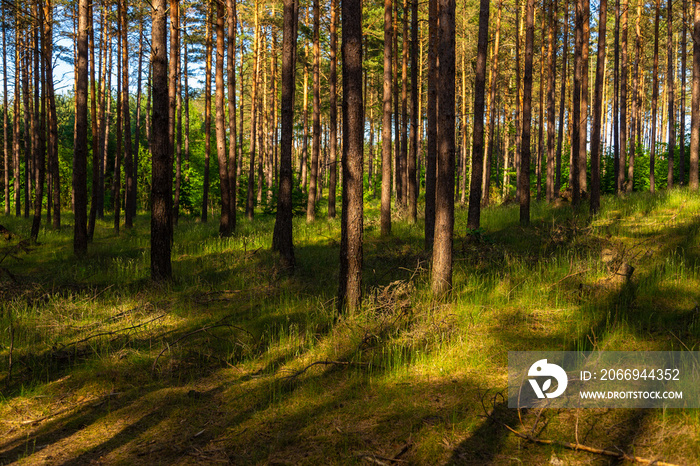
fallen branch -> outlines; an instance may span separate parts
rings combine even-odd
[[[348,366],[365,367],[369,365],[369,363],[357,363],[345,361],[340,361],[325,360],[321,361],[317,361],[308,365],[303,369],[296,372],[283,378],[286,380],[295,378],[303,374],[307,371],[312,367],[318,365],[327,365]]]
[[[63,349],[68,346],[80,344],[100,336],[105,336],[112,335],[144,326],[156,320],[163,318],[167,314],[162,314],[145,322],[127,327],[117,330],[97,333],[76,341],[70,343],[62,346]]]
[[[554,445],[576,451],[582,451],[634,462],[642,464],[652,464],[658,466],[679,466],[674,463],[663,462],[656,459],[650,459],[627,454],[621,451],[614,451],[592,447],[578,443],[574,443],[562,441],[537,438],[529,434],[524,434],[516,430],[504,423],[497,421],[504,427],[517,436],[523,439],[536,443],[546,445]]]

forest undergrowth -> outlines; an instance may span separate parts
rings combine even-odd
[[[391,237],[380,238],[378,202],[367,202],[365,226],[364,303],[360,311],[339,316],[336,311],[340,221],[320,219],[308,225],[301,216],[293,223],[297,269],[291,276],[270,249],[274,216],[239,221],[233,238],[219,238],[217,218],[205,223],[183,216],[174,231],[172,283],[155,284],[149,280],[149,217],[139,214],[133,228],[114,235],[109,218],[99,223],[87,256],[79,259],[72,254],[72,217],[66,214],[62,231],[42,230],[37,244],[28,243],[30,221],[0,215],[5,231],[0,238],[0,464],[611,464],[621,464],[619,458],[566,448],[564,442],[675,464],[700,464],[700,411],[675,409],[600,409],[521,411],[507,408],[507,351],[562,350],[700,350],[700,196],[682,188],[667,192],[603,198],[601,213],[591,219],[585,209],[575,215],[570,207],[533,203],[531,227],[519,227],[517,205],[485,208],[480,230],[467,231],[465,209],[456,210],[453,293],[437,302],[429,294],[429,254],[423,250],[423,226],[395,217]],[[510,429],[554,444],[538,444],[513,433]]]

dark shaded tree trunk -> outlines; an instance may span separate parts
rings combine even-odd
[[[151,137],[152,143],[151,231],[151,278],[156,281],[167,280],[172,277],[171,259],[172,221],[172,161],[171,140],[169,136],[169,97],[167,43],[167,9],[166,0],[152,0],[152,44],[153,50],[151,56],[153,71],[153,109]]]
[[[452,289],[452,264],[454,219],[455,129],[455,0],[439,0],[439,12],[438,41],[439,53],[438,106],[439,110],[438,133],[438,150],[436,192],[435,227],[432,262],[431,290],[435,296],[443,296]],[[480,189],[480,184],[476,184],[476,189]]]
[[[88,19],[89,23],[89,41],[90,65],[89,69],[90,77],[90,99],[91,109],[90,113],[92,141],[91,140],[92,160],[92,184],[90,209],[88,223],[88,241],[92,241],[94,233],[99,197],[99,184],[100,162],[101,153],[99,150],[98,124],[96,87],[95,64],[94,20],[93,13],[93,7],[91,3]]]
[[[480,217],[483,171],[484,147],[484,115],[485,105],[484,98],[485,92],[486,62],[488,47],[489,5],[489,0],[480,0],[479,26],[474,88],[474,115],[471,172],[467,228],[474,230],[480,228]]]
[[[44,61],[44,53],[46,52],[45,27],[39,27],[34,30],[34,84],[35,132],[33,136],[35,140],[34,146],[35,182],[34,214],[31,228],[30,237],[33,242],[37,241],[40,228],[43,199],[43,189],[45,174],[46,140],[46,122],[45,85],[46,81]],[[44,10],[37,3],[32,6],[33,13],[39,20],[39,25],[45,23],[43,16]]]
[[[574,76],[573,93],[572,100],[573,108],[571,147],[570,179],[572,194],[572,203],[575,208],[580,204],[580,179],[578,175],[581,144],[581,133],[583,116],[581,110],[581,97],[583,74],[583,67],[581,55],[583,46],[584,0],[576,0],[575,7],[575,27]]]
[[[16,71],[21,69],[20,60],[20,47],[16,46],[20,43],[20,28],[16,26],[15,33],[15,66],[14,99],[13,132],[13,154],[14,192],[15,215],[18,217],[21,216],[21,193],[20,158],[20,73]],[[16,21],[19,16],[19,10],[16,10]]]
[[[203,188],[203,201],[201,218],[202,222],[207,222],[208,213],[209,193],[210,160],[211,148],[211,72],[212,36],[210,23],[211,21],[211,11],[208,9],[205,36],[205,97],[204,119],[205,143],[205,156]]]
[[[598,42],[594,96],[594,106],[592,127],[591,134],[591,179],[590,210],[592,214],[598,213],[600,206],[600,182],[601,122],[603,114],[603,98],[606,34],[607,12],[607,0],[600,0],[599,9],[599,17]]]
[[[293,174],[292,151],[294,112],[295,71],[298,18],[298,0],[284,0],[283,15],[282,73],[281,92],[281,118],[280,161],[279,191],[275,226],[273,236],[272,248],[280,253],[283,266],[293,271],[295,263],[293,240],[292,207]]]
[[[392,23],[393,19],[392,0],[384,0],[384,44],[383,97],[382,144],[382,169],[380,230],[383,237],[391,234],[391,193],[392,171],[392,131],[391,127],[392,117],[392,52],[393,34]],[[428,220],[427,210],[429,201],[426,193],[426,233]],[[436,0],[430,0],[431,9],[433,4]],[[430,112],[430,103],[427,110]]]
[[[75,217],[74,226],[74,254],[81,256],[87,253],[87,164],[88,142],[88,33],[88,21],[89,7],[88,0],[78,0],[78,14],[77,41],[78,59],[76,69],[76,144],[74,148],[73,169],[74,213]]]
[[[438,13],[438,0],[429,0],[429,27],[428,50],[428,76],[426,109],[427,117],[426,167],[425,182],[425,242],[424,246],[426,250],[431,250],[433,246],[435,221],[437,151],[437,130],[438,126],[437,119],[438,103],[437,87],[438,71],[437,67]]]
[[[141,19],[139,26],[139,45],[137,77],[136,110],[135,133],[134,139],[133,162],[132,172],[133,174],[133,181],[131,185],[131,193],[130,198],[132,202],[128,206],[132,211],[132,218],[136,217],[137,206],[138,184],[139,153],[140,149],[141,125],[141,108],[142,84],[143,42],[144,44],[143,31],[143,19]]]
[[[525,42],[524,72],[523,79],[523,102],[522,145],[520,169],[521,170],[520,183],[520,225],[525,226],[529,225],[530,219],[530,170],[531,148],[531,113],[533,66],[534,26],[534,0],[527,0],[526,9]]]
[[[342,0],[342,50],[343,122],[342,197],[340,259],[340,278],[338,298],[339,310],[347,309],[351,311],[360,306],[362,293],[363,236],[363,149],[364,127],[362,81],[362,0]]]

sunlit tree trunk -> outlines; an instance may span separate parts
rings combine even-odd
[[[564,0],[563,4],[564,8],[564,29],[562,42],[563,42],[561,85],[559,111],[559,121],[556,154],[556,163],[553,198],[558,198],[560,194],[561,180],[561,163],[562,149],[564,137],[564,120],[567,82],[568,56],[568,34],[569,12],[568,0]]]
[[[692,37],[693,47],[693,68],[692,83],[691,106],[691,134],[690,153],[689,176],[689,186],[692,191],[698,191],[698,180],[699,176],[698,171],[699,166],[700,136],[700,1],[694,0],[694,24]]]
[[[249,220],[253,220],[254,210],[255,163],[257,132],[257,91],[259,76],[259,68],[260,58],[258,12],[258,5],[257,0],[253,0],[255,1],[254,11],[254,57],[255,62],[252,80],[251,109],[251,119],[250,156],[247,193],[246,215]]]
[[[392,131],[391,127],[392,115],[392,38],[393,34],[392,23],[393,19],[392,0],[384,0],[384,44],[383,99],[382,142],[382,167],[380,232],[382,236],[388,236],[391,232],[391,195],[392,161]],[[427,231],[428,216],[427,212],[429,200],[426,193],[426,235]],[[436,0],[430,0],[431,9]],[[428,104],[428,112],[430,112],[430,104]]]
[[[152,0],[152,49],[153,84],[152,149],[151,226],[151,278],[158,281],[170,279],[172,275],[171,262],[172,219],[172,155],[171,140],[169,136],[169,90],[168,77],[166,0]]]
[[[674,87],[675,83],[674,76],[675,61],[673,45],[673,21],[672,0],[667,0],[667,69],[666,90],[668,98],[668,135],[667,158],[668,162],[667,185],[669,189],[673,187],[674,158],[676,141],[675,126],[676,122],[675,117],[675,100]]]
[[[414,224],[417,220],[417,214],[418,184],[416,168],[417,164],[419,139],[418,138],[419,129],[418,124],[419,105],[418,60],[419,53],[418,48],[418,0],[411,0],[411,118],[410,141],[410,150],[407,163],[408,187],[409,219]]]
[[[331,0],[330,7],[330,54],[329,97],[330,101],[329,106],[330,131],[329,138],[330,150],[329,159],[329,185],[328,218],[335,218],[336,214],[337,168],[337,131],[338,127],[337,114],[337,11],[337,0]]]
[[[219,229],[220,236],[225,237],[230,236],[232,232],[230,217],[231,210],[227,162],[226,137],[224,99],[224,36],[224,0],[216,0],[216,45],[214,53],[216,57],[215,66],[215,123],[219,178],[221,195],[221,211]]]
[[[685,185],[685,150],[686,122],[685,113],[686,91],[687,55],[687,27],[686,23],[687,19],[687,1],[683,0],[682,5],[682,24],[681,47],[681,84],[679,114],[680,141],[679,148],[680,155],[679,160],[679,185]]]
[[[362,293],[363,238],[363,149],[364,129],[362,83],[362,0],[342,0],[342,40],[343,132],[343,156],[342,160],[343,174],[340,259],[340,278],[338,300],[339,309],[353,310],[360,306]]]
[[[236,25],[237,19],[236,0],[226,0],[228,18],[227,29],[227,79],[229,126],[228,174],[228,179],[230,198],[229,202],[230,212],[230,220],[231,230],[234,231],[236,227],[237,173],[236,167],[237,163],[236,158],[237,154],[236,131],[236,115],[235,108],[236,104],[235,85],[235,55]],[[187,136],[185,149],[187,160],[189,149],[189,139]],[[187,63],[186,53],[187,49],[185,44],[185,68]],[[187,80],[187,73],[185,69],[185,86],[187,90],[186,78]],[[189,130],[189,122],[186,118],[187,125],[186,134]]]
[[[594,106],[591,136],[591,182],[590,209],[591,213],[598,213],[600,206],[600,190],[601,126],[601,122],[603,110],[603,94],[605,59],[606,30],[607,16],[607,0],[600,0],[599,11],[598,47],[597,51],[596,72],[594,92]]]
[[[657,106],[659,90],[658,78],[659,66],[659,59],[658,55],[659,43],[660,0],[655,0],[654,33],[654,46],[653,67],[652,96],[651,109],[652,113],[651,120],[651,129],[650,150],[649,171],[650,192],[655,193],[655,167],[656,145],[656,136],[657,126],[656,122],[657,116]]]
[[[8,82],[7,53],[2,53],[3,69],[3,134],[4,188],[4,212],[6,216],[10,214],[10,169],[8,129]],[[7,50],[6,35],[7,26],[6,21],[6,14],[5,9],[2,9],[2,38],[3,50]]]
[[[629,140],[630,144],[628,165],[626,187],[626,192],[632,192],[634,183],[634,165],[636,150],[642,139],[640,130],[643,111],[641,107],[641,95],[640,88],[643,87],[643,82],[640,84],[641,42],[642,41],[640,24],[642,11],[642,0],[637,0],[637,14],[635,26],[635,58],[632,89],[633,90],[631,114],[631,128]],[[624,16],[623,18],[623,28],[626,23]]]
[[[547,201],[552,202],[555,197],[555,115],[556,57],[555,50],[556,34],[557,30],[556,25],[556,20],[557,0],[549,0],[548,23],[547,62],[547,104],[547,139],[546,184],[545,189]],[[508,137],[506,134],[506,144]],[[507,161],[507,156],[503,159]]]
[[[481,187],[482,191],[481,203],[485,206],[489,206],[490,200],[491,163],[494,144],[495,124],[496,115],[497,111],[496,106],[496,95],[498,68],[498,60],[500,44],[501,21],[503,1],[499,0],[496,21],[493,51],[489,81],[489,92],[486,107],[488,110],[487,137],[485,141],[483,160],[483,170]]]
[[[123,116],[124,144],[125,155],[124,159],[125,177],[125,188],[124,192],[125,198],[125,227],[130,229],[133,225],[133,218],[135,211],[135,199],[133,199],[133,191],[134,181],[131,130],[131,121],[129,99],[129,55],[127,11],[127,0],[122,0],[120,4],[121,15],[122,53],[122,90],[123,94],[121,111]]]
[[[320,72],[319,68],[320,64],[320,4],[319,0],[313,0],[313,13],[314,17],[313,24],[313,93],[312,138],[311,170],[310,174],[309,187],[307,202],[306,221],[311,222],[315,220],[316,196],[317,192],[318,172],[321,138],[320,111]]]
[[[438,89],[439,101],[437,178],[436,184],[435,234],[433,243],[431,289],[435,296],[443,296],[452,289],[452,269],[454,214],[455,134],[455,0],[439,0],[439,13],[438,40],[439,54]],[[475,189],[481,188],[478,183]]]
[[[205,148],[205,157],[203,180],[203,201],[201,218],[203,223],[207,221],[209,194],[210,159],[211,149],[211,75],[212,34],[210,23],[210,19],[206,20],[205,39],[205,94],[204,98],[205,102],[204,114]],[[211,11],[207,9],[207,18],[211,18]]]
[[[88,21],[89,7],[88,0],[78,0],[78,12],[77,41],[78,59],[76,69],[76,144],[74,148],[73,165],[73,187],[75,199],[74,224],[74,254],[81,256],[87,252],[87,184],[88,122],[88,30]]]

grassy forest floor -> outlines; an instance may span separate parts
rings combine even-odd
[[[274,218],[260,216],[252,223],[241,219],[233,238],[219,239],[217,218],[206,224],[183,217],[175,230],[172,283],[157,286],[149,280],[149,218],[141,214],[134,228],[115,237],[109,220],[99,224],[87,258],[77,260],[72,253],[72,217],[65,215],[61,232],[43,231],[36,246],[18,242],[29,235],[29,220],[0,216],[0,223],[15,235],[0,242],[0,464],[370,464],[621,464],[605,456],[528,442],[507,431],[506,425],[525,433],[534,429],[539,438],[578,443],[680,464],[700,464],[700,410],[658,409],[555,410],[522,412],[506,408],[507,352],[539,350],[699,350],[700,334],[700,196],[683,189],[653,196],[643,192],[620,199],[606,197],[599,217],[573,216],[571,208],[534,203],[531,228],[518,227],[518,206],[493,207],[482,212],[482,229],[466,236],[466,210],[456,211],[454,289],[451,298],[436,303],[429,295],[429,257],[423,250],[423,225],[394,220],[392,237],[379,237],[378,202],[366,205],[364,281],[367,301],[360,312],[338,318],[334,306],[338,277],[340,221],[320,220],[308,226],[302,217],[294,220],[297,272],[290,276],[278,267],[275,254],[269,250]],[[624,261],[636,268],[630,281],[618,280],[613,270]]]

